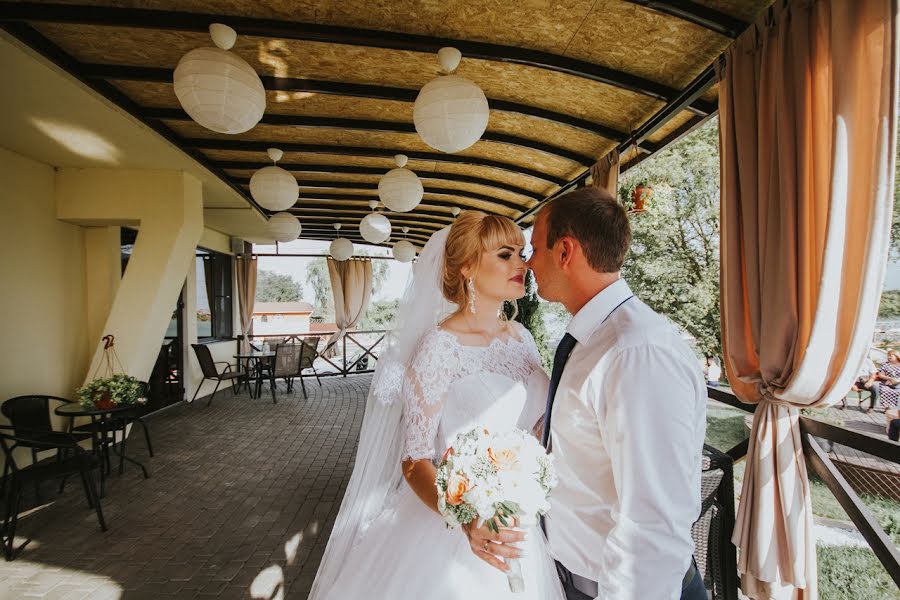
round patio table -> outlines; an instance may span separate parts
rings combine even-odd
[[[248,374],[247,385],[251,398],[255,398],[259,395],[262,384],[262,360],[269,359],[275,357],[275,351],[249,351],[251,352],[239,353],[232,357],[248,367],[243,371]],[[253,364],[253,369],[256,374],[256,381],[255,385],[256,391],[256,395],[254,395],[253,388],[250,387],[249,375],[251,371],[250,365],[251,361]]]
[[[125,429],[127,425],[127,419],[121,420],[122,439],[119,450],[115,446],[115,433],[119,428],[114,420],[118,417],[123,417],[128,413],[137,409],[138,405],[119,405],[107,408],[87,408],[76,402],[57,407],[54,412],[59,416],[70,417],[90,416],[91,422],[89,429],[92,437],[92,445],[94,452],[99,452],[101,457],[101,466],[100,497],[105,496],[105,476],[111,472],[109,457],[109,451],[110,447],[120,457],[119,474],[124,473],[124,461],[128,461],[141,468],[145,479],[150,477],[145,465],[125,454]],[[113,437],[108,437],[111,432]]]

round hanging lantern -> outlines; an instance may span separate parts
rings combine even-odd
[[[398,262],[405,263],[411,262],[416,257],[416,250],[414,245],[405,239],[399,241],[394,244],[392,250],[393,256]]]
[[[423,141],[431,147],[446,153],[455,153],[469,148],[479,140],[485,131],[489,120],[489,108],[487,100],[480,87],[468,79],[452,74],[458,66],[462,55],[456,48],[442,48],[438,54],[439,62],[447,75],[436,78],[425,85],[419,92],[414,105],[414,122],[416,130]]]
[[[354,250],[352,242],[346,238],[339,237],[330,243],[329,252],[330,256],[335,260],[340,261],[345,261],[352,257]],[[338,232],[341,226],[341,225],[338,223],[333,226]]]
[[[300,221],[292,214],[285,212],[280,212],[271,216],[269,220],[269,230],[273,238],[279,242],[284,243],[292,241],[298,238],[302,230]]]
[[[296,203],[299,192],[299,186],[294,176],[283,168],[274,165],[261,168],[252,175],[249,186],[251,194],[255,201],[264,208],[271,211],[283,211],[289,209]],[[266,151],[275,164],[283,155],[282,150],[271,148]]]
[[[408,158],[404,155],[398,155],[394,157],[397,168],[391,170],[382,177],[378,184],[378,195],[385,207],[389,210],[395,212],[407,212],[412,210],[422,201],[424,190],[421,181],[415,173],[405,168]]]
[[[209,29],[216,48],[205,47],[195,49],[182,56],[174,72],[174,91],[182,107],[194,121],[206,128],[222,134],[238,134],[253,128],[263,116],[266,106],[266,93],[260,78],[250,65],[238,55],[228,51],[235,44],[236,34],[232,28],[222,24],[211,24]]]
[[[363,239],[373,244],[380,244],[386,241],[390,236],[392,227],[389,219],[379,213],[374,212],[362,219],[359,229]],[[374,210],[377,206],[378,202],[374,200],[370,202],[370,207]]]
[[[403,239],[395,243],[392,248],[392,252],[393,256],[398,262],[405,263],[411,262],[416,257],[416,250],[414,245],[405,239]],[[404,226],[401,229],[404,235],[409,232],[409,227]]]

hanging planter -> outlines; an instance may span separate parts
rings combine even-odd
[[[103,336],[104,346],[103,358],[94,373],[91,381],[76,391],[79,401],[83,407],[90,409],[94,408],[103,410],[112,408],[121,405],[143,404],[147,401],[143,396],[143,384],[136,378],[125,373],[114,348],[114,335]]]
[[[643,181],[638,183],[632,191],[630,206],[626,205],[626,207],[631,212],[642,212],[648,208],[654,193],[654,189],[645,181]]]

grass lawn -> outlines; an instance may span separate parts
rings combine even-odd
[[[900,600],[900,592],[872,551],[866,548],[818,546],[817,551],[819,579],[819,597],[823,600]],[[748,437],[744,419],[747,413],[731,407],[710,405],[707,412],[707,428],[706,443],[723,451],[730,449]],[[900,503],[878,496],[861,495],[862,500],[895,543],[900,547]],[[849,518],[834,496],[821,480],[814,477],[810,480],[813,512],[817,516],[850,522]],[[734,466],[736,485],[735,493],[739,495],[746,462],[742,461]]]

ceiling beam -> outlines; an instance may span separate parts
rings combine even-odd
[[[513,185],[489,179],[454,173],[446,173],[427,171],[416,171],[419,178],[425,180],[462,182],[477,185],[496,188],[537,200],[543,199],[544,195]],[[289,171],[297,173],[314,173],[331,174],[338,173],[383,176],[390,168],[345,165],[323,165],[299,163],[291,163],[282,159],[278,165]],[[255,170],[268,165],[269,159],[262,159],[258,162],[250,161],[226,161],[218,160],[212,162],[219,168],[229,170]]]
[[[364,182],[305,181],[298,181],[301,189],[299,198],[336,199],[356,199],[366,202],[373,199],[378,199],[378,193],[358,194],[354,195],[348,194],[335,194],[311,191],[304,188],[341,189],[348,190],[353,189],[377,191],[378,185]],[[521,210],[524,204],[499,199],[489,196],[463,190],[425,186],[424,193],[429,194],[465,198],[494,204],[515,210]],[[237,183],[243,186],[249,185],[250,178],[232,178]],[[440,204],[450,207],[458,205],[451,202],[441,202]]]
[[[334,235],[324,235],[317,232],[308,232],[302,231],[298,239],[302,239],[316,241],[332,241],[335,239]],[[386,243],[380,244],[371,244],[370,242],[362,240],[362,238],[356,236],[349,239],[357,244],[380,247],[391,248],[394,243],[399,240],[392,240]],[[428,240],[411,239],[410,237],[409,241],[420,251]],[[356,258],[371,258],[376,259],[388,257],[367,257],[363,255],[355,255]],[[289,257],[293,255],[285,253],[278,256]],[[326,253],[321,256],[327,258]]]
[[[305,202],[305,201],[287,210],[293,213],[306,211],[312,214],[323,216],[332,214],[342,216],[361,218],[372,212],[368,207],[355,207],[332,202],[325,203]],[[430,223],[442,225],[452,223],[455,219],[450,213],[432,210],[418,208],[407,213],[395,213],[387,211],[380,211],[391,220],[395,220],[414,223]]]
[[[410,134],[417,134],[414,124],[403,122],[331,117],[265,114],[259,124],[288,127],[323,128]],[[572,161],[588,167],[594,164],[594,158],[562,147],[518,136],[485,131],[479,141],[496,142],[539,151]],[[180,121],[193,121],[185,111],[179,108],[145,108],[142,113],[143,118]]]
[[[436,54],[440,48],[450,46],[457,48],[466,58],[517,64],[553,71],[606,84],[661,100],[667,101],[676,96],[679,91],[660,83],[625,72],[585,61],[537,50],[498,44],[394,32],[226,15],[215,15],[159,10],[92,6],[60,5],[24,2],[20,3],[4,3],[0,11],[0,20],[42,22],[201,32],[206,33],[211,22],[219,22],[230,26],[243,35],[330,43]]]
[[[391,157],[401,153],[412,159],[437,162],[442,162],[494,168],[510,172],[514,174],[528,176],[560,185],[567,183],[564,178],[548,174],[532,169],[504,162],[489,159],[436,152],[409,151],[402,148],[386,148],[294,143],[289,142],[247,141],[232,139],[189,138],[181,140],[184,146],[199,150],[249,151],[264,152],[269,148],[275,146],[286,152],[296,152],[314,154],[327,154],[353,156],[382,157]]]
[[[146,125],[221,180],[248,203],[255,210],[265,217],[265,211],[246,193],[230,181],[226,173],[215,165],[201,152],[184,147],[182,138],[161,122],[144,120],[140,116],[141,107],[114,86],[105,81],[87,78],[81,71],[81,64],[57,45],[27,24],[15,22],[3,23],[0,16],[0,28],[27,45],[52,62],[75,77],[87,86]],[[3,15],[3,5],[0,5],[0,15]]]
[[[734,39],[749,25],[739,19],[708,7],[688,0],[625,0],[630,2],[658,12],[690,22],[729,38]]]
[[[378,200],[378,194],[359,194],[305,191],[301,191],[298,198],[301,202],[305,199],[345,201],[358,201],[367,202],[371,200]],[[510,209],[515,211],[522,210],[522,205],[511,203],[504,203],[503,205]],[[448,206],[459,206],[458,204],[447,203]],[[499,201],[491,201],[495,204],[499,204]],[[460,208],[466,208],[466,206],[460,206]],[[473,207],[467,207],[477,210],[479,210]],[[429,202],[434,204],[434,200]]]
[[[634,134],[633,141],[639,143],[657,131],[675,115],[682,111],[691,100],[700,96],[715,83],[715,73],[714,64],[711,64],[699,75],[674,99],[668,103],[647,120]],[[586,180],[590,173],[589,168],[535,206],[523,212],[515,221],[520,224],[538,211],[549,201],[576,188]],[[678,138],[711,115],[704,117],[696,117],[689,121],[690,127],[678,134]],[[632,139],[618,145],[618,149],[621,155],[632,145]],[[632,164],[620,166],[620,172],[624,172]],[[666,142],[658,144],[660,148],[665,148]],[[648,154],[644,158],[652,155]],[[679,131],[686,128],[682,127]]]
[[[359,234],[359,220],[348,218],[339,218],[332,221],[328,221],[323,218],[318,218],[311,216],[298,215],[304,229],[334,234],[333,223],[339,223],[343,226],[340,231],[341,235],[347,232]],[[407,234],[408,237],[427,239],[432,233],[447,225],[443,225],[438,227],[419,227],[409,226],[410,231]],[[392,228],[391,237],[404,237],[400,227],[392,224]]]
[[[419,90],[376,85],[269,76],[260,76],[265,89],[273,91],[302,92],[414,103]],[[489,105],[492,110],[516,113],[562,124],[615,141],[620,141],[626,138],[629,134],[623,131],[574,116],[524,104],[503,100],[488,98]],[[85,71],[91,78],[160,83],[171,83],[173,69],[168,68],[97,64],[85,64]],[[707,107],[697,107],[698,114],[706,114]]]

